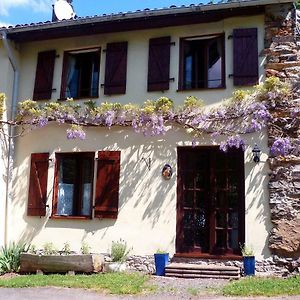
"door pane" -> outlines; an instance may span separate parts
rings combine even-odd
[[[200,192],[196,191],[195,193],[196,197],[196,201],[195,206],[197,208],[204,208],[205,206],[206,196],[205,192]]]
[[[185,172],[184,185],[184,189],[193,189],[194,187],[194,176],[193,172],[187,172],[186,174]]]
[[[185,192],[184,203],[184,207],[187,207],[192,208],[194,203],[194,192],[193,190],[191,191],[187,191]]]
[[[207,252],[208,250],[207,230],[207,219],[206,214],[204,210],[199,210],[201,211],[196,212],[195,217],[195,245],[196,247],[200,247],[202,252]]]
[[[221,230],[216,230],[216,247],[220,249],[226,249],[227,247],[226,243],[227,239],[226,236],[227,238],[227,232],[225,230],[219,229]]]
[[[238,230],[236,229],[232,230],[231,229],[228,233],[228,247],[232,249],[238,249],[239,247],[238,234]]]
[[[183,224],[185,228],[192,228],[194,224],[194,216],[192,211],[185,211],[183,220]]]
[[[193,248],[194,244],[194,237],[193,230],[189,228],[185,228],[184,231],[184,244],[186,248],[191,249]]]
[[[217,211],[216,214],[216,227],[221,228],[226,228],[227,222],[227,214],[223,211]]]

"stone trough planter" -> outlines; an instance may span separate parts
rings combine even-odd
[[[102,255],[85,254],[65,255],[38,255],[34,254],[22,253],[20,257],[20,273],[34,273],[38,272],[49,273],[65,273],[69,272],[92,273],[98,273],[103,271],[104,259]]]

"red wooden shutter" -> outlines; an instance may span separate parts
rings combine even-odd
[[[149,39],[149,49],[148,72],[148,91],[161,91],[169,89],[170,63],[170,47],[171,37],[163,37],[159,38]]]
[[[254,85],[258,83],[258,53],[257,32],[257,28],[251,28],[247,29],[233,29],[233,54],[234,56],[233,61],[234,67],[234,85],[239,86],[247,86]]]
[[[48,172],[49,162],[49,153],[38,153],[34,154],[31,154],[31,166],[30,173],[29,192],[28,203],[27,216],[45,216],[46,214],[47,187]]]
[[[97,175],[96,184],[95,207],[95,212],[94,216],[98,218],[109,218],[113,219],[117,218],[118,211],[119,195],[119,188],[120,166],[120,151],[98,151],[98,160]]]
[[[128,42],[120,42],[118,43],[111,43],[107,44],[106,55],[105,77],[104,92],[105,95],[118,94],[126,94],[126,87],[127,65],[127,54]]]
[[[40,52],[39,51],[38,56],[36,73],[34,91],[33,96],[33,100],[37,101],[38,100],[44,100],[51,99],[52,92],[53,76],[56,53],[55,49],[50,51]]]

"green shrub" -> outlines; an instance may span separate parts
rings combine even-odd
[[[3,273],[18,272],[20,265],[20,254],[23,252],[27,252],[29,248],[29,247],[26,243],[21,243],[17,244],[13,242],[8,246],[2,247],[0,253],[0,273]]]
[[[46,255],[54,255],[58,253],[58,252],[53,243],[52,242],[48,242],[44,244],[43,247],[43,254]]]
[[[87,242],[83,242],[81,247],[80,250],[82,254],[90,254],[91,248],[88,244]]]
[[[62,254],[66,255],[70,255],[72,253],[70,244],[67,242],[65,242],[63,247],[61,251],[62,253]]]
[[[111,251],[111,257],[113,262],[124,262],[126,259],[131,249],[129,249],[127,248],[127,244],[124,240],[120,239],[120,240],[115,242],[115,241],[112,242]]]

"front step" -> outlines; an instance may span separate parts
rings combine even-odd
[[[194,278],[205,278],[228,279],[240,279],[240,269],[236,267],[229,266],[213,265],[202,265],[194,264],[176,263],[172,263],[167,265],[165,269],[165,275],[168,277]]]

